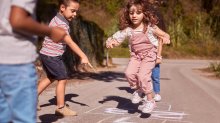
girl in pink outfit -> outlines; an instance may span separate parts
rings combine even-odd
[[[153,110],[155,106],[155,102],[152,96],[152,85],[151,76],[152,70],[155,65],[157,51],[158,41],[154,35],[162,39],[164,43],[170,42],[169,35],[164,32],[158,28],[155,24],[157,24],[157,19],[150,10],[150,4],[143,0],[130,0],[123,9],[123,12],[120,19],[120,31],[116,32],[113,36],[108,38],[106,42],[106,48],[112,48],[118,45],[122,42],[128,37],[129,43],[130,53],[131,57],[125,72],[126,77],[132,89],[135,89],[132,99],[132,103],[138,103],[142,100],[141,95],[143,92],[147,97],[147,99],[141,107],[142,113],[149,113]]]

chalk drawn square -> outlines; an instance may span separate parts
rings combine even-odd
[[[171,105],[167,103],[163,102],[156,102],[156,108],[153,110],[160,111],[158,110],[163,111],[170,111],[171,109]]]

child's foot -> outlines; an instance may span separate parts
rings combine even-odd
[[[60,108],[56,108],[55,113],[55,115],[60,116],[76,116],[77,114],[78,113],[72,110],[67,106],[65,104],[65,106]]]
[[[147,101],[147,96],[145,95],[142,99],[142,101]]]
[[[145,104],[148,100],[147,101],[147,96],[145,95],[142,99],[142,100],[143,103],[137,107],[139,108],[137,109],[142,110],[144,108]]]
[[[154,99],[156,102],[162,101],[161,100],[161,96],[159,94],[155,94]]]
[[[133,104],[136,104],[142,101],[142,98],[141,97],[142,93],[137,91],[136,90],[133,94],[133,95],[131,100]]]
[[[145,103],[141,106],[139,106],[143,113],[149,113],[153,111],[153,110],[156,106],[156,104],[154,100],[149,101],[143,102]]]

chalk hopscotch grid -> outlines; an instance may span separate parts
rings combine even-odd
[[[138,118],[142,115],[140,114],[134,116],[130,116],[135,114],[128,114],[128,111],[134,110],[136,109],[126,108],[121,109],[117,108],[105,108],[103,107],[115,107],[115,105],[101,105],[97,107],[85,112],[87,114],[93,114],[109,116],[97,122],[98,123],[103,123],[105,120],[105,123],[106,123],[107,120],[112,119],[116,116],[120,115],[125,117],[119,118],[115,120],[113,123],[134,123],[136,122],[131,122],[125,121],[133,118]],[[193,123],[189,121],[182,121],[183,117],[190,114],[186,114],[183,112],[171,112],[171,105],[170,105],[166,103],[161,103],[160,101],[160,106],[157,107],[151,114],[151,115],[148,119],[148,120],[153,119],[158,120],[162,120],[162,122],[160,123],[165,123],[169,121],[173,122],[184,123]],[[104,111],[105,112],[100,113],[95,111],[103,108],[104,108]],[[161,107],[165,108],[162,106],[167,106],[167,108],[168,109],[160,110]],[[124,107],[130,103],[127,103],[120,107]],[[129,115],[129,117],[126,117],[124,116]]]

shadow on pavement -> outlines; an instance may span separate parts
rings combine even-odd
[[[119,90],[124,90],[128,93],[133,94],[134,93],[134,89],[133,91],[130,87],[118,87]],[[140,118],[148,118],[152,115],[150,114],[145,114],[141,112],[139,113],[141,113]],[[136,105],[134,104],[130,103],[133,105]],[[128,106],[130,105],[126,106],[126,107],[130,107]],[[137,104],[138,105],[141,103]],[[138,106],[137,105],[137,107],[138,107]]]
[[[76,97],[80,95],[74,94],[66,94],[65,97],[66,103],[68,101],[73,103],[78,104],[82,106],[86,106],[90,107],[88,105],[83,103],[77,102],[72,100],[72,97]],[[44,107],[52,105],[56,105],[56,96],[53,96],[55,97],[47,101],[49,102],[49,103],[41,105],[40,107]]]
[[[169,78],[159,78],[162,80],[172,80]]]
[[[128,93],[133,94],[134,93],[134,89],[133,91],[130,87],[116,87],[120,90],[124,90]]]
[[[140,113],[139,109],[138,111],[138,105],[140,104],[132,104],[130,99],[124,98],[125,97],[115,96],[106,96],[105,99],[104,98],[101,102],[100,100],[99,103],[103,104],[108,101],[114,101],[118,102],[118,104],[116,108],[124,110],[126,110],[129,112],[127,113],[133,114],[137,112]]]
[[[76,73],[72,74],[70,78],[73,79],[78,79],[82,80],[91,79],[98,80],[106,82],[112,82],[116,81],[127,82],[126,77],[125,79],[125,74],[121,72],[105,71],[104,72],[94,73]]]
[[[39,119],[42,121],[39,123],[51,123],[57,121],[59,119],[64,118],[60,116],[59,117],[54,114],[45,114],[40,116],[39,115]]]
[[[142,104],[142,102],[141,102],[137,104],[133,104],[130,99],[128,99],[123,97],[117,96],[106,96],[103,100],[99,101],[99,103],[104,104],[106,102],[110,101],[114,101],[118,102],[118,104],[116,108],[124,110],[127,110],[129,114],[140,113],[140,115],[141,113],[140,118],[148,118],[152,115],[148,113],[146,114],[141,112],[138,108],[138,106]],[[119,87],[120,90],[132,91],[133,90],[129,89],[129,87]]]
[[[147,114],[149,113],[145,114],[143,112],[140,116],[140,118],[148,118],[152,115],[151,114]]]

